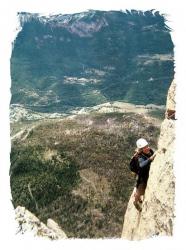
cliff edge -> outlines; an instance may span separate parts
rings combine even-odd
[[[24,233],[29,233],[35,236],[38,236],[47,238],[53,240],[62,239],[66,239],[67,237],[63,230],[59,227],[57,223],[51,219],[48,219],[47,221],[47,225],[46,225],[43,223],[33,214],[24,207],[18,206],[15,211],[16,222],[17,221],[19,225],[19,232]]]
[[[147,186],[142,207],[142,212],[137,211],[133,204],[133,192],[128,204],[124,219],[124,224],[121,238],[132,240],[139,240],[148,238],[153,236],[160,235],[164,235],[171,236],[173,233],[174,211],[175,185],[175,178],[173,168],[174,161],[174,157],[175,129],[175,116],[171,117],[166,115],[166,117],[161,126],[161,130],[159,139],[158,144],[158,149],[156,157],[154,161],[152,162]],[[169,89],[167,100],[167,104],[166,109],[167,111],[171,110],[175,110],[175,82],[173,81]]]

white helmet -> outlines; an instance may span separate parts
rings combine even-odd
[[[140,149],[148,145],[148,143],[145,139],[141,138],[137,140],[136,144],[138,149]]]

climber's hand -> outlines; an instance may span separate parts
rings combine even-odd
[[[149,158],[152,162],[156,156],[156,153],[155,153]]]

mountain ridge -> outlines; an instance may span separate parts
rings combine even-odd
[[[30,14],[22,13],[21,21],[22,29],[19,33],[14,43],[11,60],[12,93],[11,104],[16,104],[31,105],[34,111],[51,112],[62,112],[74,109],[77,107],[83,107],[94,106],[105,102],[114,101],[122,101],[137,104],[151,104],[165,105],[166,93],[174,74],[173,51],[173,44],[167,27],[165,23],[165,18],[156,12],[149,11],[145,12],[98,11],[64,15],[55,15],[52,17],[40,17],[39,14]]]

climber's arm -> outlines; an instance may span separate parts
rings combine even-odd
[[[150,160],[151,161],[148,157],[148,159],[145,159],[141,157],[138,158],[139,166],[141,168],[142,168],[149,164]]]
[[[155,152],[152,156],[146,159],[145,159],[142,157],[140,157],[138,158],[139,166],[142,168],[149,164],[150,161],[151,163],[154,159],[156,155],[156,154]]]

